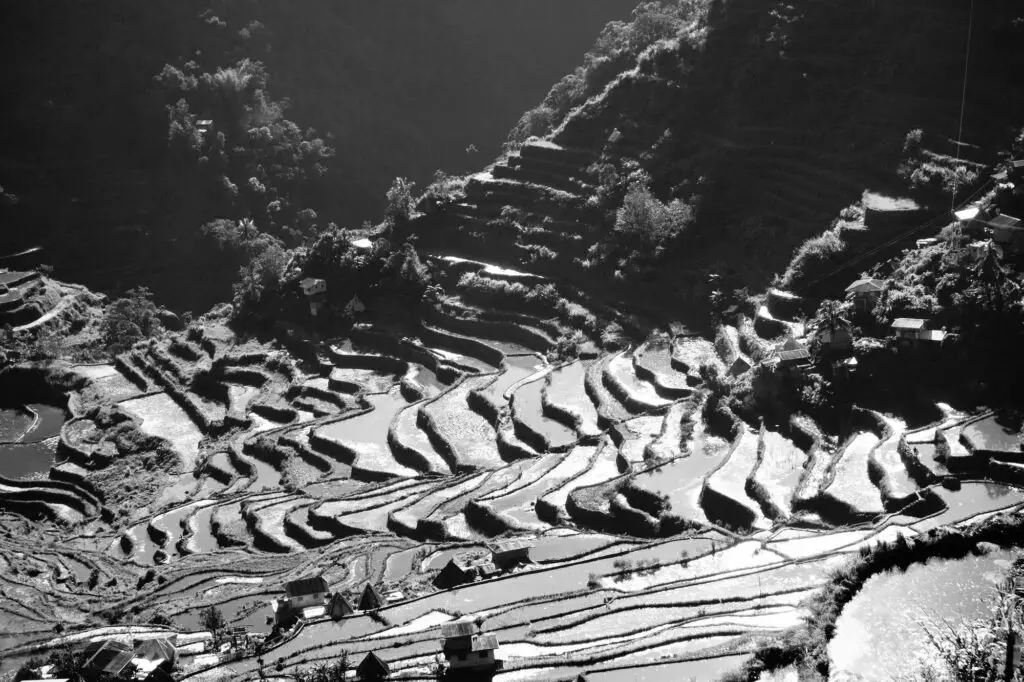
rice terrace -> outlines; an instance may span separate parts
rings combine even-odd
[[[340,681],[350,679],[541,681],[954,679],[960,648],[988,661],[1014,660],[1002,619],[1024,565],[1024,411],[1020,407],[1024,242],[1024,161],[1021,84],[992,64],[1024,65],[1017,12],[1009,2],[971,3],[667,0],[644,3],[607,24],[582,63],[519,120],[500,149],[465,173],[393,180],[374,221],[352,230],[328,221],[346,214],[330,198],[334,152],[315,131],[284,118],[340,116],[327,96],[310,104],[290,48],[259,47],[296,29],[279,3],[239,3],[185,17],[161,3],[151,16],[181,23],[192,52],[146,76],[162,125],[157,194],[136,199],[156,271],[113,287],[67,261],[40,263],[65,246],[10,243],[0,277],[0,680]],[[961,96],[962,29],[968,11],[987,88],[1008,93],[999,107]],[[7,220],[21,231],[58,208],[2,173]],[[929,65],[897,66],[905,54],[871,41],[898,33]],[[223,300],[197,315],[165,301],[205,301],[209,288]],[[152,217],[161,212],[202,229],[181,237]],[[855,85],[859,93],[839,108],[831,100]]]

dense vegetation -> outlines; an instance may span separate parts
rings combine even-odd
[[[437,168],[463,172],[494,152],[524,107],[578,59],[605,21],[629,13],[633,0],[573,0],[553,5],[537,0],[514,3],[466,1],[403,6],[399,13],[388,3],[315,3],[297,11],[285,2],[208,3],[203,1],[139,3],[116,1],[93,7],[53,0],[12,8],[0,29],[4,61],[19,67],[5,70],[0,79],[10,101],[0,133],[6,156],[0,166],[0,214],[6,226],[3,253],[41,244],[60,277],[119,294],[137,285],[149,286],[160,304],[199,311],[229,296],[229,285],[250,254],[239,252],[228,258],[199,236],[199,227],[214,220],[251,216],[269,234],[335,223],[350,228],[382,215],[388,183],[399,174],[425,183]],[[223,132],[225,145],[241,142],[237,109],[254,104],[250,115],[270,116],[257,127],[259,137],[210,156]],[[194,124],[199,119],[216,119],[215,128],[197,148],[210,162],[200,170],[191,162]],[[305,181],[319,174],[319,151],[338,150],[321,183]],[[183,99],[189,110],[172,109],[174,143],[168,147],[168,106]],[[287,163],[267,163],[267,153],[286,149]],[[236,188],[214,185],[224,175]]]

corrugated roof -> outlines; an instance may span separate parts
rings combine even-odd
[[[955,212],[954,214],[957,219],[961,221],[973,220],[980,214],[980,207],[976,206],[971,206]]]
[[[896,318],[891,325],[893,329],[917,330],[921,330],[925,328],[927,321],[923,319],[915,318]]]
[[[467,637],[477,634],[477,625],[472,621],[467,620],[465,621],[458,621],[442,625],[441,633],[444,638]]]
[[[328,585],[322,576],[314,576],[291,581],[285,584],[285,590],[289,597],[293,597],[311,595],[322,593],[329,591]]]
[[[994,227],[1009,227],[1011,228],[1020,226],[1021,220],[1018,218],[1005,214],[1001,214],[988,221],[988,224]]]
[[[855,281],[848,286],[845,291],[848,293],[855,291],[881,291],[883,287],[884,281],[872,278],[863,278]]]
[[[496,635],[482,634],[472,638],[471,643],[471,651],[475,652],[479,651],[492,650],[497,649],[499,645]]]
[[[784,350],[778,351],[778,356],[781,361],[788,362],[802,360],[806,360],[810,358],[810,352],[806,349],[797,349],[795,350]]]
[[[498,553],[502,553],[532,548],[535,544],[532,540],[524,538],[512,538],[492,543],[490,546],[493,552]]]

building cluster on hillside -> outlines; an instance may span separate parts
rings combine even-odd
[[[447,589],[463,584],[494,577],[529,562],[529,551],[533,546],[533,542],[523,538],[513,538],[491,543],[489,555],[481,557],[469,552],[459,553],[450,558],[434,579],[434,585],[440,589]]]
[[[178,635],[172,632],[158,637],[125,641],[117,638],[102,638],[87,642],[73,651],[78,662],[74,670],[58,670],[54,664],[43,665],[33,670],[38,682],[69,682],[80,680],[84,682],[97,682],[101,680],[137,680],[141,682],[172,682],[172,672],[177,664],[179,656]]]

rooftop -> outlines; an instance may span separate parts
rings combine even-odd
[[[471,641],[471,651],[475,652],[480,651],[492,650],[497,649],[499,645],[496,635],[482,634],[473,637]]]
[[[916,318],[896,318],[891,325],[893,329],[919,330],[923,330],[927,324],[927,320]]]
[[[524,538],[511,538],[513,539],[504,540],[493,543],[489,546],[494,553],[502,553],[516,551],[524,549],[528,549],[534,546],[534,541]]]
[[[447,639],[452,638],[472,636],[477,634],[478,630],[476,623],[470,620],[464,620],[443,624],[441,630],[442,637]]]
[[[980,214],[980,207],[976,206],[970,206],[954,213],[956,218],[961,221],[966,221],[975,219]]]
[[[849,293],[855,291],[882,291],[885,282],[882,280],[871,278],[863,278],[855,281],[848,286],[845,291]]]
[[[789,362],[802,360],[806,360],[810,358],[810,353],[805,347],[804,349],[784,350],[778,351],[778,357],[783,362]]]
[[[988,225],[995,227],[1004,227],[1013,228],[1020,227],[1021,221],[1020,219],[1006,214],[1001,214],[994,217],[988,221]]]
[[[329,590],[327,583],[322,576],[316,576],[314,577],[308,577],[288,582],[285,586],[285,590],[289,597],[311,595],[323,593]]]

